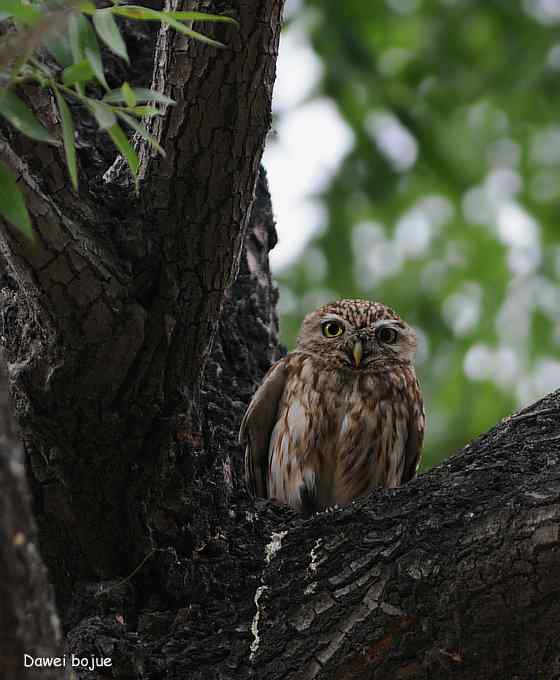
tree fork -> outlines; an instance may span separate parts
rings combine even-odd
[[[129,499],[130,488],[138,488],[139,465],[156,470],[167,428],[178,417],[183,429],[194,427],[192,412],[224,297],[237,269],[265,139],[270,123],[271,100],[283,0],[235,3],[230,7],[205,1],[187,3],[190,10],[229,11],[239,21],[239,31],[209,24],[206,33],[217,31],[227,45],[223,51],[191,43],[164,28],[159,31],[153,86],[176,98],[177,106],[168,108],[155,132],[168,154],[164,160],[154,158],[139,140],[143,168],[140,201],[119,187],[120,173],[108,173],[109,185],[90,181],[90,192],[79,203],[69,189],[54,193],[52,174],[61,175],[60,150],[45,149],[50,159],[41,178],[36,164],[44,149],[28,142],[23,153],[19,136],[7,129],[1,140],[2,159],[17,173],[30,210],[36,237],[32,244],[5,224],[0,238],[1,252],[18,286],[18,326],[9,341],[8,362],[19,419],[30,456],[30,467],[46,557],[59,585],[70,572],[77,578],[125,573],[151,538],[143,513],[144,498]],[[49,128],[56,127],[55,112],[43,95],[38,115]]]

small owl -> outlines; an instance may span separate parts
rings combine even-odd
[[[247,485],[254,495],[275,499],[307,514],[335,505],[345,504],[377,487],[395,487],[414,478],[420,458],[425,422],[421,395],[413,364],[416,342],[415,332],[391,309],[382,304],[365,300],[345,299],[322,306],[305,317],[298,337],[296,350],[281,359],[270,369],[249,405],[240,427],[240,443],[246,447],[245,466]]]

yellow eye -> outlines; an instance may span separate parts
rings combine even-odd
[[[328,338],[334,338],[339,336],[343,334],[344,330],[343,325],[336,321],[327,321],[322,324],[322,331],[324,336]]]

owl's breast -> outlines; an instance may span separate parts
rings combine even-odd
[[[399,484],[402,476],[408,430],[408,401],[404,396],[397,376],[380,374],[358,376],[354,384],[347,387],[345,408],[337,417],[336,458],[333,491],[336,503],[345,503],[365,494],[375,487],[393,487]]]
[[[293,506],[298,506],[302,487],[306,488],[319,499],[320,506],[325,507],[330,499],[332,483],[331,464],[336,452],[336,436],[344,401],[339,392],[338,379],[336,375],[316,370],[312,359],[306,357],[290,372],[279,405],[276,424],[271,435],[269,453],[269,495]]]
[[[387,381],[373,375],[345,371],[317,370],[311,358],[305,358],[289,376],[279,406],[277,421],[271,436],[269,455],[269,479],[270,495],[291,505],[298,506],[302,488],[310,489],[315,496],[318,507],[328,507],[337,504],[344,504],[378,486],[396,486],[400,482],[407,432],[407,406]]]

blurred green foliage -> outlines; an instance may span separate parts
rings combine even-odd
[[[329,96],[354,135],[354,145],[321,197],[328,211],[327,225],[295,263],[278,275],[281,288],[293,303],[282,316],[283,341],[292,348],[302,316],[318,303],[340,297],[364,297],[386,302],[422,332],[417,370],[424,390],[428,424],[424,463],[425,468],[446,457],[516,408],[555,387],[560,378],[558,347],[560,340],[560,238],[557,225],[560,208],[560,9],[538,0],[345,0],[341,2],[307,0],[291,21],[297,22],[303,11],[312,46],[324,64],[323,76],[313,96]],[[325,265],[317,270],[317,256]]]

